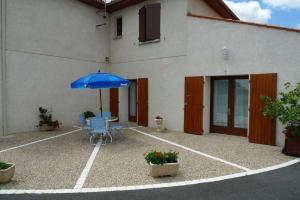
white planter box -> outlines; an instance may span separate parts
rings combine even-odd
[[[154,177],[170,176],[174,176],[177,175],[179,168],[179,162],[175,163],[169,163],[161,165],[157,165],[150,163],[149,166],[149,171],[151,176]]]
[[[165,127],[164,126],[164,119],[155,119],[157,131],[160,132],[164,131]]]
[[[13,165],[7,169],[3,170],[0,170],[0,184],[8,183],[12,178],[14,176],[15,170],[15,164],[11,163],[7,163]]]

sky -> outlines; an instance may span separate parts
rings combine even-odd
[[[300,29],[300,0],[223,0],[241,20],[260,23],[286,27]]]

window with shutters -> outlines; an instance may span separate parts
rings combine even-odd
[[[161,9],[160,4],[148,4],[150,5],[146,5],[139,10],[139,42],[144,42],[156,40],[160,39],[160,23]]]

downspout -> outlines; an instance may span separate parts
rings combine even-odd
[[[1,101],[0,99],[1,105],[1,124],[0,135],[5,136],[3,135],[7,135],[7,108],[6,87],[7,89],[6,80],[6,0],[1,0]]]

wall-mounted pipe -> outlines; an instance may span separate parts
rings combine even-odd
[[[1,127],[0,131],[0,135],[7,135],[7,97],[6,74],[6,0],[1,0],[1,101],[0,99],[1,105],[1,112],[0,123]]]

